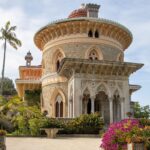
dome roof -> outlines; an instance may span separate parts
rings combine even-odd
[[[69,18],[83,17],[87,17],[87,12],[86,8],[82,8],[75,10],[72,12],[71,13],[68,17]]]

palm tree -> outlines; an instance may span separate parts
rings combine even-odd
[[[17,49],[18,46],[21,46],[21,41],[19,39],[18,40],[14,31],[16,30],[16,26],[12,26],[10,25],[10,21],[9,21],[7,22],[6,22],[5,26],[1,28],[1,33],[0,40],[4,40],[4,51],[3,60],[2,73],[1,84],[0,91],[0,95],[4,94],[3,93],[3,82],[4,78],[5,64],[6,55],[7,43],[9,43],[13,48]]]

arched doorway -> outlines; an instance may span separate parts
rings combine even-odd
[[[89,97],[87,104],[87,114],[91,114],[91,99]]]
[[[82,113],[85,114],[91,114],[91,104],[90,93],[88,89],[86,88],[84,92],[83,91],[82,105]]]
[[[113,121],[116,122],[120,121],[121,119],[121,109],[120,96],[118,95],[114,95],[113,104]]]
[[[56,98],[55,105],[55,117],[63,117],[63,102],[62,98],[60,94],[58,94]]]
[[[95,104],[95,112],[101,113],[100,114],[104,119],[105,124],[109,124],[110,122],[110,115],[109,102],[107,94],[103,91],[99,91],[97,95],[96,96],[94,106]]]

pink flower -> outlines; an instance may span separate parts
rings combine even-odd
[[[131,131],[133,127],[135,127],[139,126],[139,121],[136,119],[125,119],[121,121],[110,125],[108,129],[104,135],[103,136],[102,140],[102,144],[99,146],[105,149],[106,150],[118,150],[119,144],[120,143],[124,143],[126,142],[126,138],[127,134]]]

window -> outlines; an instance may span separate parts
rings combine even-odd
[[[93,33],[91,29],[88,34],[88,37],[93,37]]]
[[[98,55],[96,51],[94,50],[92,50],[89,54],[89,59],[92,60],[98,60]]]
[[[63,117],[63,103],[61,95],[59,95],[56,97],[55,110],[56,117]]]
[[[60,65],[60,60],[57,60],[56,67],[57,71],[59,69]]]
[[[56,58],[56,70],[57,72],[60,66],[60,63],[63,58],[63,57],[62,53],[59,52]]]

